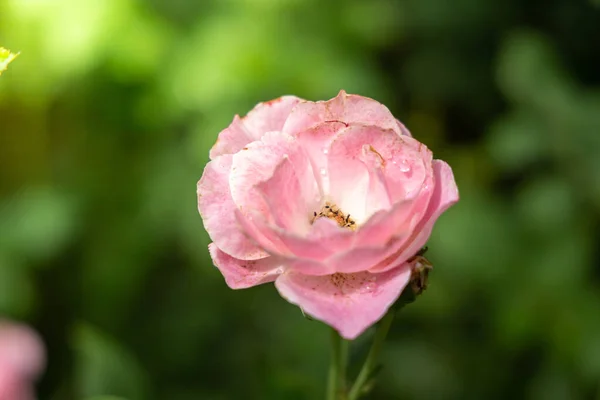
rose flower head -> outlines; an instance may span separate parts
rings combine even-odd
[[[438,217],[450,206],[458,201],[458,191],[451,168],[443,161],[433,159],[431,151],[413,137],[385,106],[372,99],[343,92],[329,101],[310,102],[293,96],[286,96],[258,105],[242,118],[235,116],[232,123],[220,133],[197,187],[199,211],[212,242],[209,246],[210,255],[230,288],[239,289],[274,281],[280,294],[307,314],[332,326],[346,339],[354,339],[382,317],[399,296],[411,278],[411,259],[425,244]]]

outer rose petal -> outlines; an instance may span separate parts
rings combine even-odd
[[[213,262],[223,275],[228,286],[233,289],[242,289],[273,281],[277,278],[282,271],[281,265],[272,257],[268,257],[258,260],[242,260],[234,258],[223,252],[213,242],[209,246],[209,251]]]
[[[399,136],[403,134],[402,128],[387,107],[376,101],[370,98],[357,95],[349,95],[343,90],[334,98],[327,101],[309,102],[305,101],[300,103],[293,109],[285,123],[283,131],[290,134],[297,134],[318,124],[327,121],[340,121],[346,123],[356,123],[368,125],[374,125],[384,129],[393,129]]]
[[[372,272],[380,272],[390,268],[400,262],[403,262],[414,255],[417,251],[425,245],[432,231],[434,224],[440,215],[459,200],[459,192],[450,166],[442,160],[433,160],[433,166],[435,181],[435,187],[426,212],[420,223],[416,227],[412,239],[407,242],[400,250],[378,265],[370,270]]]
[[[397,123],[402,134],[403,135],[407,136],[412,137],[412,135],[409,131],[400,120],[397,120]]]
[[[307,155],[292,136],[279,132],[269,132],[263,136],[261,140],[249,144],[246,149],[233,155],[232,167],[229,177],[229,184],[233,201],[244,212],[251,210],[268,218],[270,212],[266,203],[257,189],[257,185],[272,179],[279,165],[284,159],[288,159],[298,180],[301,192],[306,196],[310,196],[318,191],[311,165]],[[318,199],[312,199],[316,203]]]
[[[233,154],[237,152],[253,140],[250,133],[246,128],[238,115],[236,115],[231,123],[227,128],[220,132],[216,142],[211,149],[209,153],[210,160],[213,160],[217,157],[222,155]]]
[[[222,251],[238,259],[249,260],[264,258],[268,255],[247,238],[241,232],[235,217],[236,206],[233,202],[229,186],[229,177],[233,156],[228,154],[216,158],[208,163],[197,186],[198,202],[198,208],[209,236]]]
[[[381,318],[398,297],[409,281],[411,272],[409,264],[403,264],[382,274],[372,274],[365,272],[350,274],[335,274],[327,276],[309,276],[290,272],[280,275],[275,284],[280,294],[290,302],[299,306],[308,314],[322,321],[335,328],[346,339],[353,340],[366,330],[370,326]]]
[[[254,140],[260,139],[264,133],[272,131],[281,131],[293,108],[304,99],[289,95],[277,98],[273,100],[258,104],[242,119],[245,125],[250,132]]]
[[[221,155],[228,154],[233,154],[239,151],[249,143],[260,139],[264,133],[271,131],[280,131],[284,123],[293,107],[303,99],[293,96],[284,96],[267,102],[260,103],[251,110],[245,117],[241,118],[236,115],[229,127],[222,131],[219,135],[216,143],[210,151],[210,158],[213,159]]]
[[[232,154],[236,153],[242,149],[249,143],[259,140],[266,132],[275,131],[280,131],[292,108],[303,99],[293,96],[284,96],[273,100],[257,104],[245,117],[241,118],[237,115],[233,118],[233,122],[219,134],[216,142],[210,151],[210,159],[212,160],[219,156],[226,154]]]

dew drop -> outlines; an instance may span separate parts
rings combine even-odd
[[[375,291],[376,285],[374,282],[367,282],[363,285],[362,286],[360,292],[364,294],[371,293]]]
[[[401,172],[405,172],[405,173],[410,171],[411,169],[411,168],[406,161],[407,160],[404,160],[401,162],[401,166],[399,168]]]
[[[323,153],[327,155],[329,152],[328,148],[323,148]]]
[[[327,174],[327,170],[325,168],[321,168],[320,170],[320,174],[323,176],[326,176]]]

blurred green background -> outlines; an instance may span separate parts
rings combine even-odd
[[[0,314],[31,323],[43,336],[49,351],[49,367],[39,386],[40,399],[66,400],[113,394],[130,400],[255,399],[322,399],[328,362],[328,328],[303,318],[299,310],[279,297],[272,284],[238,292],[228,289],[207,255],[208,239],[196,209],[195,186],[219,131],[260,101],[291,93],[312,100],[333,98],[341,88],[383,101],[414,135],[454,168],[462,200],[440,219],[429,243],[434,268],[428,292],[398,316],[386,346],[379,381],[371,399],[600,399],[600,2],[579,0],[405,0],[237,0],[0,0],[0,44],[23,54],[0,79]],[[356,342],[351,355],[355,372],[368,346],[370,332]]]

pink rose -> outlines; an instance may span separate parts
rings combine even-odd
[[[33,389],[33,383],[44,368],[45,358],[44,349],[41,340],[36,333],[27,327],[22,325],[0,320],[0,400],[33,400],[35,397]]]
[[[289,95],[258,105],[243,118],[236,116],[230,126],[220,133],[197,187],[198,207],[206,229],[213,242],[209,246],[210,255],[231,289],[241,289],[273,281],[280,294],[308,314],[332,326],[345,338],[353,339],[382,317],[398,297],[411,278],[411,263],[407,262],[426,243],[437,217],[458,200],[458,192],[451,168],[443,161],[433,160],[431,151],[412,137],[406,128],[381,104],[371,99],[342,92],[330,101],[310,102]]]

